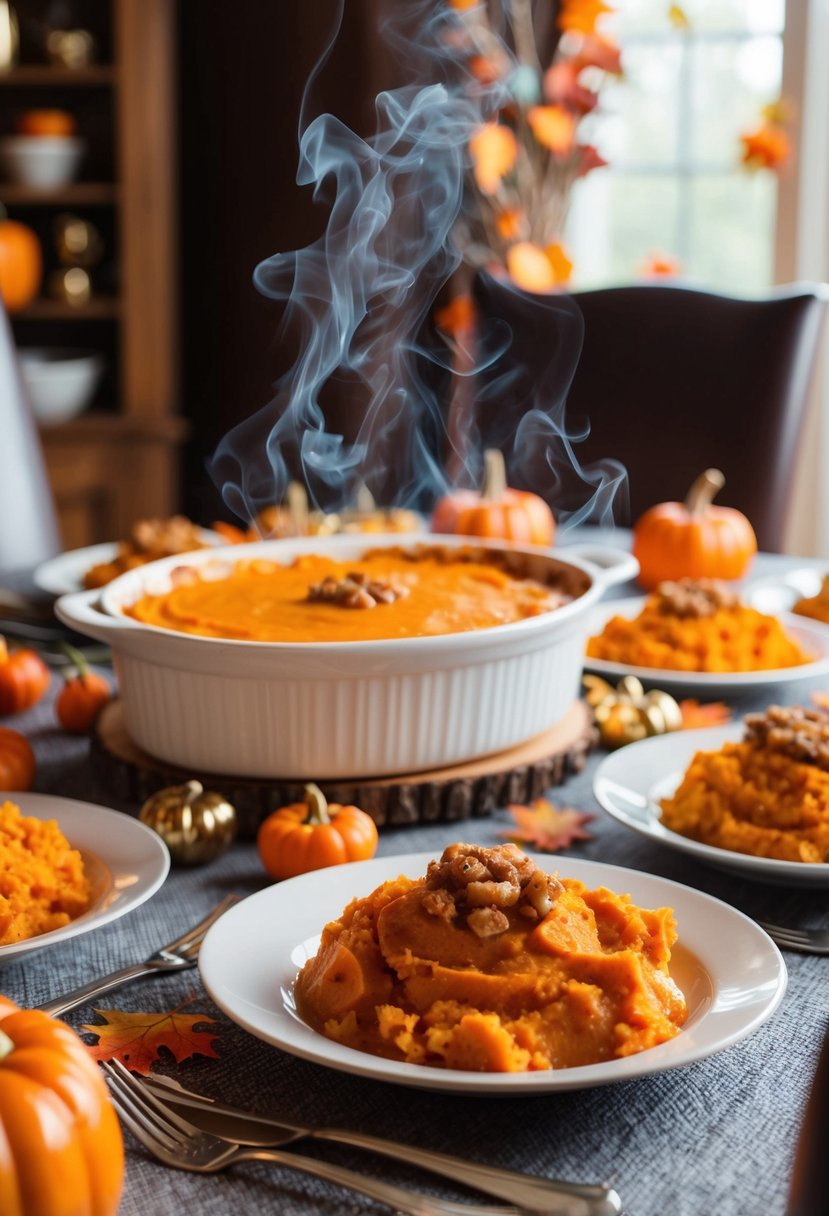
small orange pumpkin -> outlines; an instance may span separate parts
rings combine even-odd
[[[466,490],[457,491],[441,499],[437,504],[432,515],[431,530],[437,533],[448,533],[511,540],[521,543],[548,546],[552,544],[555,533],[555,521],[551,510],[541,497],[530,492],[509,488],[506,483],[506,472],[502,453],[495,448],[484,453],[485,465],[484,483],[481,492]]]
[[[640,565],[639,581],[649,591],[663,581],[684,578],[707,578],[733,580],[743,577],[757,549],[756,536],[746,516],[736,509],[712,505],[712,500],[725,483],[724,475],[717,469],[707,469],[694,483],[684,504],[676,502],[658,504],[644,513],[633,529],[632,550]]]
[[[18,133],[26,136],[60,138],[74,136],[76,129],[76,123],[72,114],[64,110],[43,108],[25,111],[18,119],[15,125]]]
[[[3,218],[0,213],[0,295],[10,313],[24,309],[37,295],[40,289],[43,270],[40,242],[33,230],[21,223]]]
[[[353,861],[366,860],[374,856],[378,841],[377,827],[372,817],[356,806],[328,804],[318,785],[308,784],[305,788],[305,801],[278,809],[269,815],[260,826],[257,837],[258,853],[267,872],[273,879],[284,879],[314,870]]]
[[[124,1175],[124,1151],[120,1129],[104,1080],[83,1042],[67,1025],[39,1010],[22,1010],[5,998],[0,996],[0,1210],[4,1216],[116,1216]]]
[[[65,648],[74,665],[74,675],[67,674],[55,702],[55,713],[60,726],[69,733],[82,734],[90,730],[99,714],[112,697],[110,682],[103,676],[91,671],[83,655],[68,644]]]
[[[0,638],[0,717],[20,713],[34,706],[44,695],[50,684],[50,674],[47,665],[33,649],[22,648],[9,652],[4,639]]]
[[[6,727],[0,726],[0,790],[8,790],[25,791],[31,789],[34,779],[36,765],[33,750],[25,737],[18,732]]]

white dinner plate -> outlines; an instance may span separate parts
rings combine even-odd
[[[779,575],[753,580],[747,584],[742,594],[743,601],[759,611],[774,615],[791,611],[798,599],[816,596],[820,590],[824,575],[829,574],[829,562],[823,564],[793,569]]]
[[[38,566],[32,574],[33,581],[41,590],[56,596],[76,592],[84,589],[83,579],[88,570],[95,565],[114,560],[119,551],[119,542],[105,542],[99,544],[64,552]],[[200,535],[206,544],[215,545],[227,543],[217,533],[207,529],[200,529]]]
[[[643,740],[626,746],[608,756],[598,767],[593,782],[594,796],[608,813],[626,826],[666,846],[689,854],[704,862],[742,877],[795,886],[829,887],[829,864],[796,862],[757,857],[719,848],[690,839],[666,828],[660,820],[660,800],[674,794],[695,752],[718,750],[724,743],[741,739],[744,732],[742,722],[724,726],[676,732]]]
[[[535,1094],[592,1087],[647,1075],[699,1061],[743,1039],[770,1017],[781,1000],[786,986],[786,970],[780,951],[754,922],[720,900],[657,876],[595,862],[573,860],[552,864],[550,856],[533,858],[541,866],[584,881],[590,888],[604,885],[619,893],[628,893],[639,906],[654,908],[669,905],[676,911],[679,935],[670,971],[685,995],[689,1012],[687,1022],[675,1039],[627,1058],[567,1069],[519,1073],[473,1073],[397,1062],[367,1054],[328,1040],[300,1019],[294,1003],[294,983],[298,970],[316,951],[325,922],[338,917],[352,897],[367,895],[384,881],[403,874],[413,878],[423,874],[434,854],[424,853],[373,859],[314,872],[268,887],[233,907],[209,930],[200,952],[200,972],[210,996],[229,1018],[255,1036],[291,1054],[340,1071],[417,1088],[458,1093]]]
[[[585,656],[584,669],[614,680],[626,676],[635,676],[647,685],[684,692],[691,696],[699,694],[729,696],[753,689],[815,677],[829,671],[829,627],[804,617],[783,613],[777,613],[783,628],[806,652],[814,656],[813,661],[798,666],[751,672],[725,673],[691,672],[633,666]],[[610,619],[617,615],[633,618],[640,613],[646,602],[645,596],[599,602],[590,617],[590,636],[598,635]]]
[[[95,804],[43,794],[10,792],[0,794],[0,802],[11,801],[19,807],[24,815],[43,820],[55,820],[71,845],[81,852],[87,874],[92,882],[92,901],[88,910],[65,926],[17,943],[0,947],[0,966],[17,961],[31,952],[56,945],[118,919],[150,898],[164,882],[170,868],[170,856],[166,846],[157,834],[133,817]]]

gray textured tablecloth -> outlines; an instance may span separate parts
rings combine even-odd
[[[447,1096],[359,1079],[296,1059],[264,1044],[229,1022],[209,1001],[195,972],[138,982],[100,1002],[106,1007],[139,1011],[168,1009],[193,996],[193,1008],[217,1024],[219,1058],[157,1066],[191,1087],[274,1115],[394,1136],[400,1140],[514,1168],[587,1182],[604,1181],[618,1188],[628,1216],[783,1216],[796,1135],[829,1014],[829,959],[787,953],[790,986],[775,1016],[743,1042],[689,1067],[622,1084],[526,1099]],[[128,962],[137,961],[203,915],[229,890],[245,897],[266,883],[253,845],[240,843],[216,863],[194,870],[174,870],[160,891],[146,904],[109,926],[32,956],[3,970],[0,991],[24,1005],[35,1005]],[[287,1169],[247,1164],[221,1175],[199,1176],[159,1167],[127,1136],[127,1175],[120,1216],[160,1216],[274,1213],[294,1215],[379,1213],[387,1209]],[[828,892],[768,886],[717,872],[643,838],[598,811],[593,839],[571,848],[556,861],[565,873],[567,857],[590,858],[659,874],[713,894],[749,914],[797,924],[829,924]],[[31,712],[8,722],[29,734],[39,762],[36,790],[113,805],[90,763],[87,741],[66,736],[55,727],[50,698]],[[382,831],[380,855],[440,849],[457,838],[494,845],[507,819],[498,816],[459,823]],[[414,1170],[354,1151],[303,1146],[303,1151],[462,1201],[471,1194]],[[581,776],[570,778],[559,794],[568,804],[597,812],[590,785],[600,752]],[[773,700],[792,704],[829,680],[775,687]],[[754,570],[757,575],[784,569],[790,563],[765,557]],[[96,1019],[89,1007],[66,1017],[75,1028]],[[761,707],[769,699],[760,694],[737,708]]]

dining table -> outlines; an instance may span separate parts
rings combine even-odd
[[[64,1017],[91,1042],[89,1027],[103,1022],[99,1009],[159,1013],[179,1007],[201,1016],[198,1027],[211,1033],[214,1056],[193,1055],[179,1063],[162,1047],[153,1071],[230,1104],[304,1124],[341,1127],[541,1176],[610,1185],[619,1193],[626,1216],[785,1216],[796,1144],[829,1016],[829,958],[785,951],[789,985],[774,1014],[744,1039],[683,1067],[585,1089],[503,1095],[427,1090],[343,1072],[290,1054],[248,1033],[212,1002],[196,970],[142,979]],[[253,840],[243,838],[207,865],[174,868],[152,898],[117,921],[4,966],[1,993],[24,1007],[36,1006],[126,964],[139,961],[193,924],[230,892],[245,899],[270,885]],[[600,808],[593,795],[593,777],[606,752],[597,746],[584,767],[548,793],[554,803],[590,813],[589,836],[550,856],[550,866],[565,876],[570,859],[592,860],[664,877],[705,893],[755,919],[829,928],[829,887],[790,886],[724,871],[625,827]],[[119,1216],[226,1216],[230,1213],[355,1216],[387,1210],[381,1204],[281,1165],[248,1162],[214,1175],[185,1172],[160,1164],[126,1131],[126,1174]],[[93,760],[88,737],[67,734],[55,720],[56,675],[44,700],[25,713],[3,721],[28,736],[37,759],[36,792],[102,805],[135,817],[140,806],[117,799]],[[447,845],[460,840],[488,847],[501,843],[512,822],[505,807],[467,820],[381,827],[378,857],[425,852],[438,856]],[[467,1189],[400,1161],[337,1145],[305,1141],[300,1151],[384,1180],[462,1202],[473,1198]],[[829,690],[829,674],[750,688],[728,705],[734,715],[779,704],[805,704],[814,691]],[[748,579],[773,579],[818,561],[760,553]],[[595,538],[626,546],[630,535],[616,531]],[[632,582],[610,592],[613,597],[643,593]]]

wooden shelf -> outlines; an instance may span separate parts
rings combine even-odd
[[[117,78],[117,71],[113,65],[96,65],[83,68],[72,69],[45,65],[20,65],[4,72],[0,72],[0,87],[105,87],[114,84]]]
[[[41,437],[46,442],[65,441],[72,442],[97,440],[106,441],[116,439],[150,440],[177,443],[185,438],[188,430],[187,420],[179,415],[166,415],[152,416],[98,412],[91,411],[66,422],[40,427]]]
[[[109,182],[81,182],[71,183],[55,188],[39,188],[19,183],[0,183],[0,202],[6,206],[38,206],[107,205],[115,204],[118,200],[119,193],[117,184]]]
[[[87,304],[73,306],[57,300],[41,299],[35,301],[25,309],[15,312],[11,317],[12,321],[84,321],[117,319],[121,310],[120,302],[117,298],[100,297],[91,299]]]

